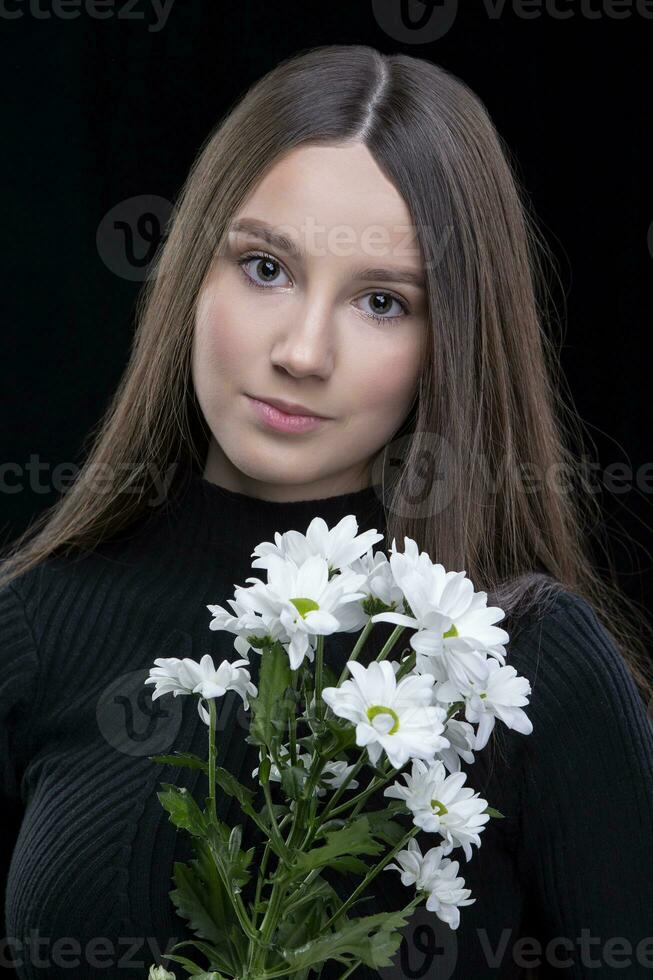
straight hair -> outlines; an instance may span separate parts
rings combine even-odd
[[[206,138],[182,188],[154,261],[155,270],[138,295],[134,340],[126,368],[104,415],[83,445],[85,460],[71,488],[20,535],[2,562],[0,584],[8,583],[54,555],[84,554],[154,512],[149,501],[160,478],[175,470],[169,493],[172,500],[192,472],[203,472],[210,436],[191,382],[191,351],[198,294],[215,258],[225,248],[228,225],[252,190],[281,155],[304,144],[364,145],[407,203],[425,261],[428,348],[410,411],[393,438],[375,457],[387,523],[386,547],[409,536],[447,569],[462,570],[505,612],[504,627],[516,626],[525,612],[541,615],[558,590],[569,590],[587,600],[613,638],[646,702],[653,694],[645,636],[653,633],[644,613],[619,587],[607,547],[600,539],[601,513],[577,463],[585,432],[562,375],[548,272],[554,263],[517,177],[517,167],[479,98],[460,79],[436,64],[403,54],[385,55],[365,45],[328,45],[308,49],[281,62],[247,90]],[[592,537],[607,556],[608,577],[600,576],[591,549]],[[402,466],[388,473],[388,455],[401,446]],[[527,491],[522,481],[525,466],[541,476]],[[566,473],[564,491],[550,476]],[[100,472],[103,492],[93,487]]]

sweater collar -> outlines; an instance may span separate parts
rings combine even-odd
[[[331,530],[346,515],[353,514],[357,521],[359,534],[372,527],[385,535],[386,523],[380,486],[372,485],[356,491],[325,497],[282,502],[260,499],[215,484],[194,471],[188,471],[183,484],[174,498],[171,511],[167,516],[166,525],[172,519],[184,541],[197,554],[197,549],[214,556],[218,553],[242,570],[250,565],[253,548],[263,541],[274,542],[275,532],[283,533],[293,529],[305,534],[313,517],[322,517]],[[384,541],[379,541],[375,548],[384,548]]]

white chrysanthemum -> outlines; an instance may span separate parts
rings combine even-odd
[[[286,647],[292,669],[298,669],[305,656],[312,662],[318,635],[326,636],[341,630],[338,612],[343,604],[365,597],[358,589],[365,577],[346,570],[329,580],[327,560],[317,556],[310,557],[299,567],[292,560],[269,555],[268,560],[268,583],[252,578],[246,580],[254,583],[247,592],[252,609],[260,613],[268,625],[279,623],[285,632],[280,639]]]
[[[518,675],[514,667],[510,665],[500,666],[496,660],[488,659],[486,663],[486,671],[484,679],[479,683],[471,683],[461,686],[450,680],[438,685],[435,689],[435,699],[448,702],[461,700],[465,700],[465,718],[472,723],[478,723],[474,747],[475,751],[485,748],[495,724],[495,719],[499,718],[509,728],[524,734],[530,734],[533,729],[532,723],[522,708],[528,701],[531,690],[530,681],[525,677]]]
[[[211,655],[205,654],[197,665],[193,660],[186,665],[190,675],[196,677],[196,682],[193,688],[193,693],[197,694],[203,699],[222,697],[229,690],[233,690],[242,698],[245,710],[249,708],[248,695],[257,696],[257,689],[250,679],[250,673],[246,668],[249,664],[248,660],[243,659],[230,663],[224,659],[216,670]],[[198,708],[200,715],[208,725],[210,716],[200,701]],[[180,674],[183,669],[185,665],[181,665]]]
[[[346,761],[338,761],[332,760],[325,763],[320,778],[320,782],[325,782],[331,789],[339,787],[350,771],[354,768],[353,764],[348,766]],[[301,781],[304,782],[308,775],[312,760],[310,752],[297,753],[297,761],[302,763],[306,773]],[[281,777],[277,764],[271,761],[269,778],[280,783]],[[290,752],[288,746],[282,745],[279,752],[280,760],[290,763]],[[315,788],[318,797],[324,796],[328,790],[318,784]],[[357,779],[352,779],[347,785],[347,789],[353,789],[359,786]],[[252,770],[252,777],[256,777],[259,771],[259,766]]]
[[[380,662],[374,661],[366,667],[355,661],[348,661],[347,666],[353,677],[338,687],[326,687],[322,692],[323,699],[336,715],[346,718],[356,725],[356,745],[367,746],[370,761],[375,765],[382,751],[386,753],[393,767],[402,767],[411,757],[432,758],[440,749],[449,745],[448,741],[442,734],[447,711],[431,703],[433,679],[430,675],[409,674],[397,683],[395,666],[385,660]]]
[[[144,683],[156,685],[151,695],[152,700],[171,692],[173,696],[194,694],[199,695],[198,704],[198,712],[204,723],[209,724],[210,715],[202,703],[202,699],[223,697],[227,690],[235,690],[243,700],[245,709],[249,708],[248,695],[257,695],[257,687],[251,682],[249,673],[244,667],[249,664],[247,660],[238,660],[232,664],[225,660],[216,668],[210,655],[205,654],[199,663],[189,658],[156,658],[148,676]]]
[[[152,701],[168,693],[172,693],[174,697],[180,695],[187,695],[192,693],[192,685],[184,684],[179,677],[178,669],[182,662],[181,658],[172,657],[168,658],[158,658],[154,660],[155,667],[150,668],[149,675],[143,684],[154,684],[155,687],[151,695]]]
[[[374,552],[370,547],[365,555],[354,560],[349,567],[350,571],[364,576],[359,589],[365,598],[340,606],[338,614],[343,632],[359,632],[369,621],[372,613],[396,609],[403,600],[403,595],[394,580],[387,557],[383,551]]]
[[[295,530],[290,530],[284,533],[275,532],[275,543],[262,542],[254,549],[253,556],[257,556],[252,563],[252,567],[269,568],[269,557],[274,556],[291,559],[299,567],[310,557],[317,556],[326,559],[330,575],[336,570],[344,569],[384,537],[373,528],[358,535],[358,524],[355,515],[346,515],[331,530],[322,517],[314,517],[309,524],[305,535]]]
[[[311,754],[307,752],[298,752],[296,756],[299,768],[304,767],[307,777],[311,762]],[[279,782],[281,778],[279,768],[270,756],[270,765],[269,780]],[[279,757],[281,762],[287,762],[290,766],[290,753],[289,748],[285,745],[281,745],[279,749]],[[252,777],[256,777],[259,771],[258,766],[252,770]]]
[[[410,639],[410,645],[417,652],[416,669],[421,673],[431,672],[438,681],[451,677],[462,683],[470,679],[479,680],[483,673],[483,661],[489,654],[503,663],[505,658],[504,643],[509,641],[509,633],[493,624],[505,616],[500,607],[487,607],[487,593],[475,591],[465,572],[448,571],[440,564],[432,564],[425,551],[418,555],[416,543],[405,537],[406,554],[393,550],[390,557],[392,573],[409,607],[410,615],[393,612],[382,612],[372,617],[372,622],[385,621],[412,628],[417,631]]]
[[[161,966],[151,965],[147,980],[176,980],[175,974],[171,973]]]
[[[434,913],[454,930],[458,928],[460,921],[459,908],[472,904],[477,900],[468,897],[472,891],[464,887],[464,879],[457,876],[460,863],[443,856],[442,844],[432,848],[423,855],[415,839],[411,838],[408,843],[407,848],[398,852],[396,858],[399,864],[389,863],[384,870],[400,870],[402,884],[407,885],[415,884],[417,891],[429,893],[425,908]]]
[[[349,604],[365,597],[358,589],[365,579],[365,575],[353,573],[348,569],[329,580],[327,560],[318,556],[309,557],[300,567],[291,559],[270,554],[267,558],[268,583],[253,577],[247,579],[252,585],[248,587],[236,587],[234,600],[228,600],[235,614],[231,614],[221,605],[211,605],[207,607],[214,617],[210,625],[211,629],[225,629],[238,634],[234,645],[242,655],[252,648],[260,653],[263,645],[278,642],[286,648],[292,669],[298,669],[305,656],[312,662],[317,643],[317,637],[345,630],[340,618],[340,612],[347,609]]]
[[[207,604],[213,618],[209,625],[210,630],[224,630],[237,634],[233,646],[241,657],[247,657],[249,649],[255,649],[260,653],[260,647],[253,647],[247,638],[255,638],[261,642],[265,641],[271,645],[277,641],[282,641],[286,636],[285,631],[278,620],[272,615],[266,616],[260,613],[257,606],[252,600],[251,589],[243,587],[236,587],[234,598],[226,600],[234,612],[229,612],[222,605]]]
[[[420,552],[416,542],[408,536],[404,536],[404,551],[399,553],[396,543],[396,539],[393,538],[390,550],[390,555],[400,555],[402,565],[407,568],[410,567],[417,571],[421,569],[427,570],[432,567],[433,563],[431,558],[426,551]]]
[[[420,759],[413,759],[411,774],[403,773],[405,785],[401,784],[398,780],[384,790],[384,795],[404,800],[407,807],[413,814],[413,822],[426,831],[440,833],[443,838],[443,854],[448,855],[454,847],[462,846],[467,862],[472,858],[471,843],[480,848],[480,835],[491,816],[485,812],[488,802],[470,787],[463,786],[467,777],[466,773],[460,772],[447,775],[443,762],[436,758],[427,764]]]
[[[467,649],[463,650],[456,650],[445,644],[439,653],[431,654],[423,654],[417,651],[415,661],[415,672],[422,674],[431,674],[437,683],[452,679],[463,685],[471,680],[481,681],[485,674],[484,666],[487,659],[485,651]],[[410,637],[409,644],[414,648],[421,645],[422,639],[426,637],[427,631],[422,631]]]
[[[331,789],[338,789],[354,767],[354,764],[350,765],[344,760],[332,760],[326,762],[320,778],[322,782],[326,783]],[[353,777],[347,784],[346,790],[358,788],[359,782]]]
[[[445,734],[450,743],[450,747],[439,752],[439,756],[448,771],[453,773],[461,770],[461,758],[469,764],[474,762],[475,731],[472,725],[467,722],[452,717],[446,723]]]

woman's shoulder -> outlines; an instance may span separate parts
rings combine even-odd
[[[594,605],[583,596],[567,588],[560,586],[549,591],[545,598],[530,607],[524,615],[517,620],[514,631],[508,630],[512,640],[506,645],[507,661],[518,660],[537,672],[544,671],[553,679],[553,675],[560,675],[560,680],[597,671],[608,671],[616,681],[627,682],[632,676],[614,636],[606,626]]]
[[[3,572],[4,560],[0,560],[0,597],[10,596],[13,592],[29,605],[36,597],[54,596],[71,587],[75,589],[82,583],[90,583],[99,576],[111,575],[112,571],[119,573],[147,560],[149,555],[155,552],[160,543],[155,533],[156,525],[154,520],[141,519],[91,545],[60,548],[40,558],[26,569],[6,581]]]
[[[519,792],[519,814],[511,839],[523,879],[527,881],[535,903],[534,915],[550,935],[578,935],[578,929],[592,924],[593,932],[618,928],[620,935],[641,939],[650,920],[643,897],[651,894],[648,868],[642,858],[640,843],[653,835],[653,725],[650,711],[612,634],[590,601],[567,590],[557,594],[544,613],[533,617],[515,639],[514,650],[508,642],[506,661],[530,681],[531,689],[525,709],[533,728],[529,735],[505,732],[516,765],[507,774]]]
[[[584,597],[569,590],[560,589],[550,598],[544,611],[529,614],[512,641],[506,645],[506,664],[510,664],[530,682],[529,704],[525,709],[533,725],[533,732],[520,742],[530,760],[548,760],[552,771],[561,767],[563,757],[574,765],[588,764],[594,752],[599,752],[604,760],[611,759],[616,767],[628,760],[633,771],[637,768],[636,763],[650,767],[653,762],[653,705],[646,703],[613,635],[602,620],[593,604]]]

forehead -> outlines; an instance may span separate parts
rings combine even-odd
[[[270,225],[285,239],[285,244],[298,247],[284,249],[292,254],[296,250],[303,255],[322,255],[326,252],[393,258],[410,267],[420,268],[421,254],[411,216],[405,201],[362,143],[348,146],[306,145],[294,148],[276,161],[264,175],[234,218],[232,235],[241,236],[257,221]]]

